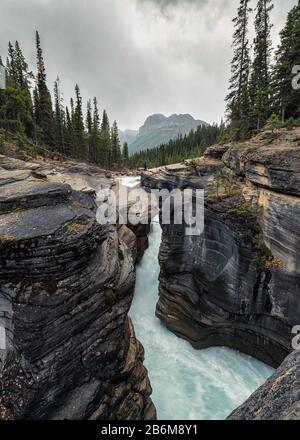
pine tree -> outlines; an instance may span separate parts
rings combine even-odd
[[[48,146],[54,148],[54,125],[52,105],[51,96],[46,83],[46,75],[45,66],[43,58],[43,52],[41,48],[39,33],[36,30],[36,38],[37,60],[37,89],[38,93],[35,111],[37,124],[41,130],[42,134],[42,141]]]
[[[271,93],[271,67],[270,69],[272,45],[270,32],[272,27],[270,20],[270,13],[274,6],[271,0],[258,0],[256,11],[255,26],[256,36],[254,42],[254,58],[249,89],[251,104],[251,128],[258,130],[262,128],[269,117],[271,113],[271,103],[270,99]]]
[[[99,132],[100,124],[100,119],[98,105],[97,98],[95,97],[93,101],[94,106],[93,117],[93,129],[97,132]]]
[[[28,70],[28,65],[26,61],[21,48],[18,42],[18,41],[15,42],[14,57],[14,62],[16,73],[16,82],[18,86],[25,90],[29,93],[30,87],[30,82],[34,77],[33,73],[32,72]]]
[[[8,53],[7,62],[6,64],[8,77],[7,86],[16,87],[18,83],[18,76],[16,64],[15,60],[16,60],[15,54],[15,50],[11,42],[9,42],[8,45]]]
[[[71,120],[71,121],[74,127],[75,121],[75,110],[74,101],[72,97],[70,100],[71,116],[70,114]]]
[[[119,133],[117,123],[118,122],[114,121],[111,132],[112,158],[112,164],[117,167],[119,167],[121,163],[121,147],[119,137]]]
[[[109,168],[110,168],[112,163],[111,160],[111,137],[109,120],[106,112],[104,109],[102,120],[100,132],[100,139],[99,158],[100,164]]]
[[[276,53],[276,62],[273,74],[273,86],[274,94],[273,111],[280,116],[283,122],[287,119],[300,116],[300,106],[299,91],[295,91],[291,86],[293,77],[292,71],[294,66],[300,64],[300,0],[297,6],[296,6],[289,12],[286,25],[280,34],[281,42]]]
[[[87,105],[86,118],[86,122],[87,138],[87,142],[88,148],[87,155],[88,159],[93,161],[92,156],[92,152],[93,148],[92,141],[93,143],[92,136],[93,122],[92,113],[92,109],[91,100],[88,100]]]
[[[94,162],[95,163],[99,163],[100,157],[100,150],[99,152],[100,146],[99,132],[100,130],[100,120],[98,107],[97,98],[95,97],[93,101],[93,109],[92,130],[91,134],[90,151],[90,160]]]
[[[86,122],[86,128],[89,135],[92,133],[93,123],[92,113],[92,109],[91,100],[88,100],[87,105]]]
[[[74,157],[74,148],[73,150],[74,135],[72,122],[70,112],[68,107],[66,107],[65,114],[66,115],[65,120],[64,134],[65,144],[65,153],[67,156]]]
[[[227,114],[232,127],[236,129],[241,136],[245,136],[248,131],[249,105],[248,88],[248,84],[250,68],[250,61],[248,31],[249,16],[252,10],[249,6],[249,0],[240,0],[237,16],[233,20],[235,31],[233,35],[233,41],[234,55],[231,67],[231,76],[228,96],[226,97],[227,105]]]
[[[129,158],[129,154],[128,145],[126,141],[123,146],[122,153],[122,157],[123,163],[126,167],[128,164]]]
[[[76,97],[75,101],[74,118],[74,130],[76,146],[75,147],[76,153],[76,157],[80,159],[85,159],[87,156],[85,141],[84,136],[84,124],[83,120],[82,101],[80,90],[78,84],[76,84],[75,89],[75,93]]]
[[[64,109],[62,104],[62,100],[60,92],[60,80],[58,76],[54,84],[54,90],[55,108],[54,113],[55,135],[55,142],[57,150],[63,154],[65,153],[65,144],[64,140],[65,130],[65,118]]]

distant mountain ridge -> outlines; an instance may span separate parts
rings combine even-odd
[[[126,142],[127,142],[129,146],[135,140],[139,133],[139,131],[137,130],[132,130],[128,129],[124,131],[119,130],[119,135],[120,141],[122,145]]]
[[[195,130],[198,126],[207,125],[207,123],[201,120],[196,120],[189,114],[174,114],[168,117],[161,114],[155,114],[148,117],[143,125],[138,132],[133,130],[120,131],[120,139],[122,143],[127,141],[129,148],[129,153],[132,154],[149,148],[153,148],[176,138],[181,134],[183,135],[188,134],[191,130]]]

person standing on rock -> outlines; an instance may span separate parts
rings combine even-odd
[[[147,160],[145,160],[144,163],[144,171],[146,172],[148,167],[147,164]]]

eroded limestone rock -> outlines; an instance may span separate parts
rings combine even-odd
[[[133,327],[128,318],[128,311],[131,304],[135,279],[136,238],[131,231],[123,231],[113,226],[101,226],[96,221],[95,215],[96,205],[89,189],[86,193],[74,191],[67,183],[48,181],[46,167],[6,158],[1,156],[0,163],[0,325],[2,329],[0,351],[0,419],[155,419],[155,409],[150,398],[151,390],[146,369],[143,365],[144,354],[140,343],[136,340]],[[77,182],[88,179],[85,174]]]

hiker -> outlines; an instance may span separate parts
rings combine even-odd
[[[145,160],[144,165],[144,171],[147,171],[147,160]]]

